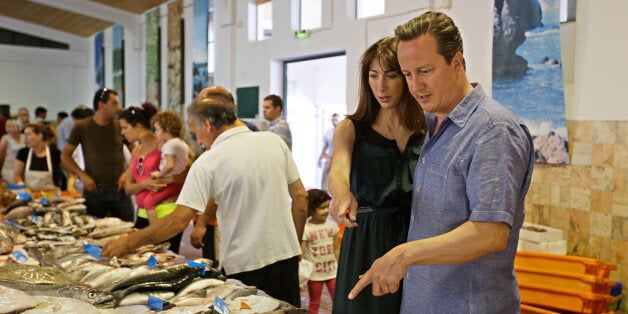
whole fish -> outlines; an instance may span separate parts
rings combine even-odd
[[[14,289],[23,291],[27,294],[33,296],[43,296],[62,297],[78,299],[96,306],[100,308],[112,307],[116,301],[112,294],[87,287],[78,285],[49,283],[29,283],[21,281],[14,281],[0,280],[0,285]]]
[[[13,252],[14,241],[13,240],[7,233],[6,231],[2,230],[0,230],[0,255],[5,254],[7,254]]]
[[[191,282],[196,278],[198,274],[196,269],[190,269],[190,272],[182,277],[176,278],[169,281],[165,281],[145,282],[134,285],[122,290],[118,290],[112,293],[116,299],[120,300],[132,293],[142,291],[178,291],[187,285]]]
[[[40,296],[36,296],[33,298],[40,303],[34,308],[21,313],[22,314],[52,313],[59,314],[72,314],[76,313],[87,314],[100,314],[99,308],[89,303],[77,299],[61,297]]]
[[[169,300],[171,302],[175,302],[185,296],[193,293],[197,291],[217,286],[223,284],[224,282],[220,280],[211,278],[207,279],[202,279],[198,278],[200,279],[195,280],[191,283],[179,291],[176,296]]]
[[[103,291],[113,292],[113,291],[126,289],[131,286],[146,282],[164,281],[168,281],[174,279],[179,278],[189,273],[192,268],[186,264],[178,265],[166,268],[142,272],[121,281],[113,284],[107,287],[102,287]],[[197,272],[199,270],[194,270]]]
[[[120,301],[119,306],[136,305],[147,305],[148,301],[149,295],[156,297],[163,300],[169,300],[176,293],[169,291],[150,291],[146,292],[136,292],[128,295]]]
[[[16,313],[35,307],[38,303],[34,298],[20,290],[13,289],[0,285],[0,313]]]
[[[0,268],[0,280],[13,281],[23,281],[28,283],[75,284],[76,282],[71,279],[68,274],[54,267],[46,266],[28,265],[16,263],[10,263]]]

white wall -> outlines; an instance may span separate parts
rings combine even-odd
[[[282,60],[345,50],[347,58],[347,106],[350,113],[353,109],[357,98],[358,64],[361,53],[370,44],[382,36],[391,35],[394,27],[425,11],[431,2],[436,8],[447,2],[442,0],[422,0],[408,1],[386,0],[386,15],[358,20],[354,19],[354,0],[322,0],[333,5],[330,27],[312,31],[310,38],[299,40],[294,38],[294,29],[290,29],[291,1],[273,1],[274,32],[271,39],[259,42],[249,42],[247,30],[248,22],[247,11],[250,0],[213,0],[216,10],[216,83],[234,91],[237,87],[260,86],[260,99],[271,93],[282,94]],[[628,120],[628,106],[622,105],[626,96],[622,92],[628,85],[627,41],[625,32],[628,15],[628,0],[597,0],[593,1],[577,1],[577,21],[560,26],[566,89],[567,115],[568,120]],[[80,103],[89,105],[95,89],[93,66],[93,38],[83,38],[17,21],[0,16],[0,26],[33,35],[70,43],[71,51],[63,51],[0,45],[0,103],[10,103],[14,113],[18,106],[25,106],[32,110],[39,105],[47,107],[51,118],[59,110],[70,110]],[[489,94],[491,89],[491,72],[493,1],[477,0],[454,0],[450,9],[441,9],[452,16],[460,28],[463,36],[470,80],[482,83]],[[136,35],[125,31],[126,51],[126,99],[128,104],[138,104],[144,100],[144,81],[143,34]],[[162,50],[162,75],[166,74],[167,52]],[[186,100],[191,99],[189,87],[185,86]],[[162,88],[162,98],[167,100],[167,88]],[[162,4],[162,24],[167,15]],[[190,11],[185,10],[184,15],[189,19]],[[105,77],[112,78],[109,70]],[[162,34],[168,34],[164,26]],[[168,81],[163,76],[162,84]]]

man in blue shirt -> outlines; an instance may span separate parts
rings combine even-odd
[[[529,187],[533,166],[533,142],[527,127],[513,114],[500,104],[486,96],[479,84],[470,84],[466,75],[462,40],[458,29],[450,18],[442,13],[428,12],[398,27],[395,32],[400,41],[398,48],[398,59],[410,90],[426,113],[428,131],[414,175],[413,205],[407,243],[398,246],[374,262],[349,295],[350,300],[365,286],[371,282],[373,295],[382,295],[397,291],[403,278],[402,313],[432,312],[465,313],[516,313],[520,311],[520,298],[513,264],[520,230],[524,217],[524,199]]]
[[[270,122],[269,125],[268,131],[272,132],[280,136],[288,146],[291,151],[292,147],[292,142],[291,131],[289,126],[286,120],[283,115],[283,101],[279,96],[270,94],[264,98],[263,106],[263,110],[264,118]]]

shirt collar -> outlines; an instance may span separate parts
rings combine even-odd
[[[233,136],[243,133],[248,132],[252,132],[245,126],[238,126],[229,129],[225,131],[219,135],[211,146],[211,148],[213,148],[220,144],[222,142]]]
[[[486,95],[483,90],[479,83],[473,83],[474,88],[472,90],[452,111],[448,116],[451,121],[457,125],[462,128],[467,122],[472,113],[475,111],[482,99],[486,98]]]
[[[279,117],[269,123],[269,127],[270,126],[277,124],[280,121],[284,119],[284,118],[281,114]]]

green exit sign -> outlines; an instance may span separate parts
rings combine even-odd
[[[297,39],[301,39],[308,38],[309,36],[309,31],[307,30],[298,30],[296,31],[295,32],[295,36]]]

